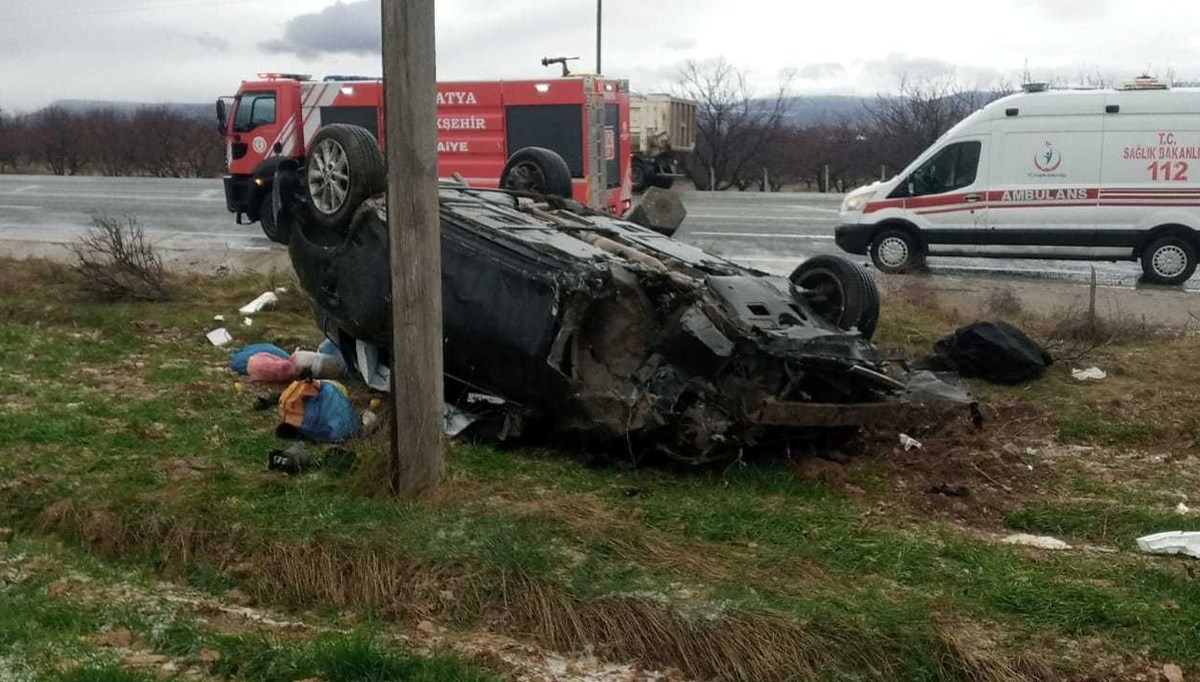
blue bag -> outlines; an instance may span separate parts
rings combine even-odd
[[[316,442],[340,442],[351,437],[357,432],[358,422],[353,406],[345,394],[334,382],[321,381],[317,395],[308,398],[304,403],[304,416],[300,430],[303,435]]]
[[[290,358],[290,354],[284,350],[270,343],[254,343],[232,352],[230,360],[230,370],[239,374],[248,374],[248,362],[250,357],[258,353],[269,353],[277,357],[285,359]]]

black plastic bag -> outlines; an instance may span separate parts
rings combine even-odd
[[[935,344],[935,351],[942,366],[967,377],[978,377],[994,383],[1007,384],[1017,384],[1041,377],[1053,361],[1049,353],[1020,330],[1002,321],[989,322],[977,322],[960,328]]]

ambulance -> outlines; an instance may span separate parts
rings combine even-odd
[[[1042,84],[1027,85],[1022,92],[996,100],[957,124],[893,179],[854,190],[844,198],[834,239],[843,251],[869,256],[880,271],[894,273],[920,268],[927,256],[952,256],[1127,261],[1140,261],[1148,282],[1176,285],[1187,281],[1196,270],[1200,228],[1200,89],[1173,89],[1156,80],[1144,77],[1109,90],[1052,90]]]

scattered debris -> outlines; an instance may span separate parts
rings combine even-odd
[[[1175,510],[1177,514],[1185,515],[1189,514],[1191,511],[1188,505],[1183,502],[1179,502],[1176,506]]]
[[[225,327],[221,327],[211,331],[206,335],[211,344],[218,347],[224,347],[234,340]]]
[[[259,352],[250,357],[247,364],[247,373],[251,380],[264,383],[287,383],[293,381],[297,375],[297,367],[290,357],[281,358],[271,352]]]
[[[1032,547],[1049,550],[1066,550],[1071,549],[1071,545],[1059,539],[1047,536],[1036,536],[1022,533],[1007,536],[1001,539],[1002,543],[1007,544]]]
[[[1072,369],[1072,377],[1077,380],[1082,381],[1095,381],[1105,379],[1107,375],[1105,371],[1093,366],[1087,369]]]
[[[279,358],[290,359],[290,354],[286,351],[273,344],[267,343],[254,343],[243,347],[231,353],[230,364],[229,366],[231,371],[238,374],[248,374],[248,362],[250,358],[259,353],[269,353]]]
[[[935,343],[936,358],[929,359],[936,367],[957,372],[966,377],[977,377],[998,384],[1017,384],[1040,378],[1053,361],[1048,352],[1019,329],[1002,321],[978,322],[961,327],[952,334]]]
[[[361,430],[360,435],[365,436],[371,435],[377,428],[379,424],[379,418],[377,414],[370,410],[365,410],[361,416]]]
[[[242,325],[246,327],[249,327],[253,325],[253,321],[250,317],[245,317],[244,319],[243,317]]]
[[[937,483],[928,490],[931,493],[944,495],[950,497],[967,497],[971,494],[968,487],[964,485],[953,485],[945,483]]]
[[[340,442],[354,435],[358,428],[358,421],[344,387],[334,381],[312,380],[294,381],[281,395],[279,401],[279,414],[284,426],[290,427],[302,436],[316,442]]]
[[[922,443],[906,434],[902,433],[899,436],[899,442],[905,451],[909,451],[913,449],[919,449],[923,448]]]
[[[243,306],[239,309],[239,313],[243,315],[250,315],[260,312],[265,308],[273,305],[278,302],[279,295],[273,291],[269,292],[265,292],[249,303]]]
[[[1200,532],[1190,531],[1166,531],[1137,538],[1137,546],[1143,552],[1154,554],[1183,554],[1195,558],[1200,558]]]
[[[335,379],[343,377],[346,372],[346,366],[340,354],[336,355],[310,351],[297,350],[291,355],[291,359],[295,365],[297,373],[307,371],[312,378],[319,379]]]
[[[1165,664],[1162,669],[1163,676],[1167,682],[1184,682],[1185,678],[1182,670],[1180,666],[1176,664]]]
[[[299,474],[309,467],[311,454],[304,442],[297,442],[291,444],[282,450],[273,450],[268,453],[268,470],[275,470],[290,474]]]
[[[223,322],[225,321],[225,319],[224,315],[217,314],[219,315],[214,315],[213,319],[214,321]]]

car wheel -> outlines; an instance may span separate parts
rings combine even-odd
[[[899,273],[912,271],[922,266],[924,262],[924,249],[911,233],[898,229],[884,229],[877,234],[871,242],[869,250],[872,261],[876,268],[885,273]]]
[[[880,308],[879,294],[875,282],[865,269],[842,257],[833,255],[819,255],[804,261],[792,273],[789,278],[795,287],[796,292],[813,311],[826,321],[844,330],[857,329],[863,337],[870,339],[876,330]]]
[[[266,237],[274,242],[286,245],[289,240],[289,235],[285,226],[279,224],[277,220],[273,207],[273,196],[269,194],[263,197],[259,205],[259,219],[262,230]]]
[[[383,155],[373,135],[363,127],[346,124],[330,124],[320,129],[310,142],[306,159],[305,184],[313,218],[323,228],[342,230],[348,227],[353,215],[364,200],[386,189],[386,168]]]
[[[538,147],[525,147],[511,155],[503,170],[500,180],[500,188],[570,198],[573,194],[571,172],[563,158],[554,151]]]
[[[1182,236],[1168,236],[1155,240],[1141,252],[1141,263],[1147,279],[1157,284],[1177,285],[1187,281],[1195,272],[1197,265],[1196,247],[1194,241]]]

